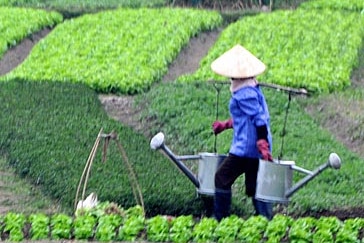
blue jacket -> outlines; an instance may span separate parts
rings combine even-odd
[[[237,156],[241,157],[260,158],[261,156],[256,146],[257,138],[257,131],[256,127],[266,125],[268,132],[268,141],[270,145],[270,149],[272,149],[272,138],[270,130],[270,118],[268,108],[263,94],[258,84],[257,86],[246,86],[238,90],[233,92],[230,100],[229,107],[230,114],[233,121],[233,135],[231,147],[229,152]]]

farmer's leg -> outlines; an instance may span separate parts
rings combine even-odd
[[[223,162],[218,169],[215,175],[215,186],[214,209],[214,216],[219,222],[223,218],[230,215],[231,197],[232,197],[231,188],[232,185],[238,176],[240,176],[243,172],[243,167],[241,162],[241,158],[233,155],[229,154],[227,158]]]
[[[260,215],[264,216],[269,220],[271,220],[273,217],[273,205],[272,203],[259,200],[258,200],[253,197],[252,199],[254,207],[256,211],[256,215]]]

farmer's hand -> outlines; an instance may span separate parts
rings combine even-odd
[[[233,127],[233,122],[231,118],[225,121],[215,121],[212,125],[213,130],[215,135],[216,135],[227,129],[229,129]]]
[[[273,161],[273,159],[270,150],[269,151],[269,146],[268,142],[264,139],[259,139],[257,142],[257,146],[260,154],[261,154],[263,159],[267,161]]]

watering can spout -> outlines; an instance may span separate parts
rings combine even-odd
[[[164,143],[165,136],[162,132],[158,132],[151,140],[150,145],[151,149],[156,150],[161,149],[177,166],[188,178],[195,186],[195,187],[199,188],[200,184],[198,180],[189,168],[177,158],[177,156],[173,154],[173,153]]]
[[[165,138],[164,134],[161,132],[160,132],[154,136],[151,140],[150,145],[151,149],[155,150],[159,149],[163,146],[164,142],[164,138]]]
[[[327,162],[327,163],[324,164],[315,169],[315,170],[299,181],[291,188],[286,192],[285,196],[288,197],[292,196],[295,192],[306,184],[319,174],[326,169],[330,167],[334,169],[340,169],[341,165],[341,160],[339,156],[335,153],[331,153]],[[295,169],[294,166],[293,169]]]
[[[335,153],[331,153],[329,157],[328,163],[332,168],[336,169],[340,169],[341,167],[341,160],[339,156]]]

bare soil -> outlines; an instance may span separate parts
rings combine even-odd
[[[324,97],[317,102],[319,103],[307,107],[306,111],[320,124],[327,129],[340,141],[357,154],[364,157],[364,138],[352,139],[347,135],[360,125],[357,119],[353,119],[353,116],[347,115],[349,110],[360,111],[364,110],[364,102],[345,102],[344,97],[333,94]],[[162,82],[167,82],[174,79],[180,75],[194,72],[198,67],[200,61],[207,53],[209,48],[213,45],[220,33],[220,29],[212,32],[203,33],[198,36],[193,38],[190,42],[181,52],[177,59],[170,66],[169,71],[165,76]],[[142,128],[138,121],[139,115],[143,108],[134,106],[134,96],[121,96],[101,94],[99,99],[109,116],[129,126],[138,131],[142,131]],[[26,39],[14,47],[10,49],[0,61],[0,75],[3,75],[10,71],[22,62],[27,56],[33,47],[38,41],[46,36],[52,30],[46,29]],[[0,171],[0,209],[0,213],[8,211],[13,207],[18,207],[19,195],[12,193],[4,189],[9,188],[9,184],[3,181],[3,175],[7,171]],[[360,208],[351,208],[347,209],[340,209],[329,212],[322,212],[321,215],[330,215],[339,217],[341,219],[352,217],[364,217],[364,209]],[[354,72],[352,81],[354,86],[351,89],[364,89],[364,69]]]

